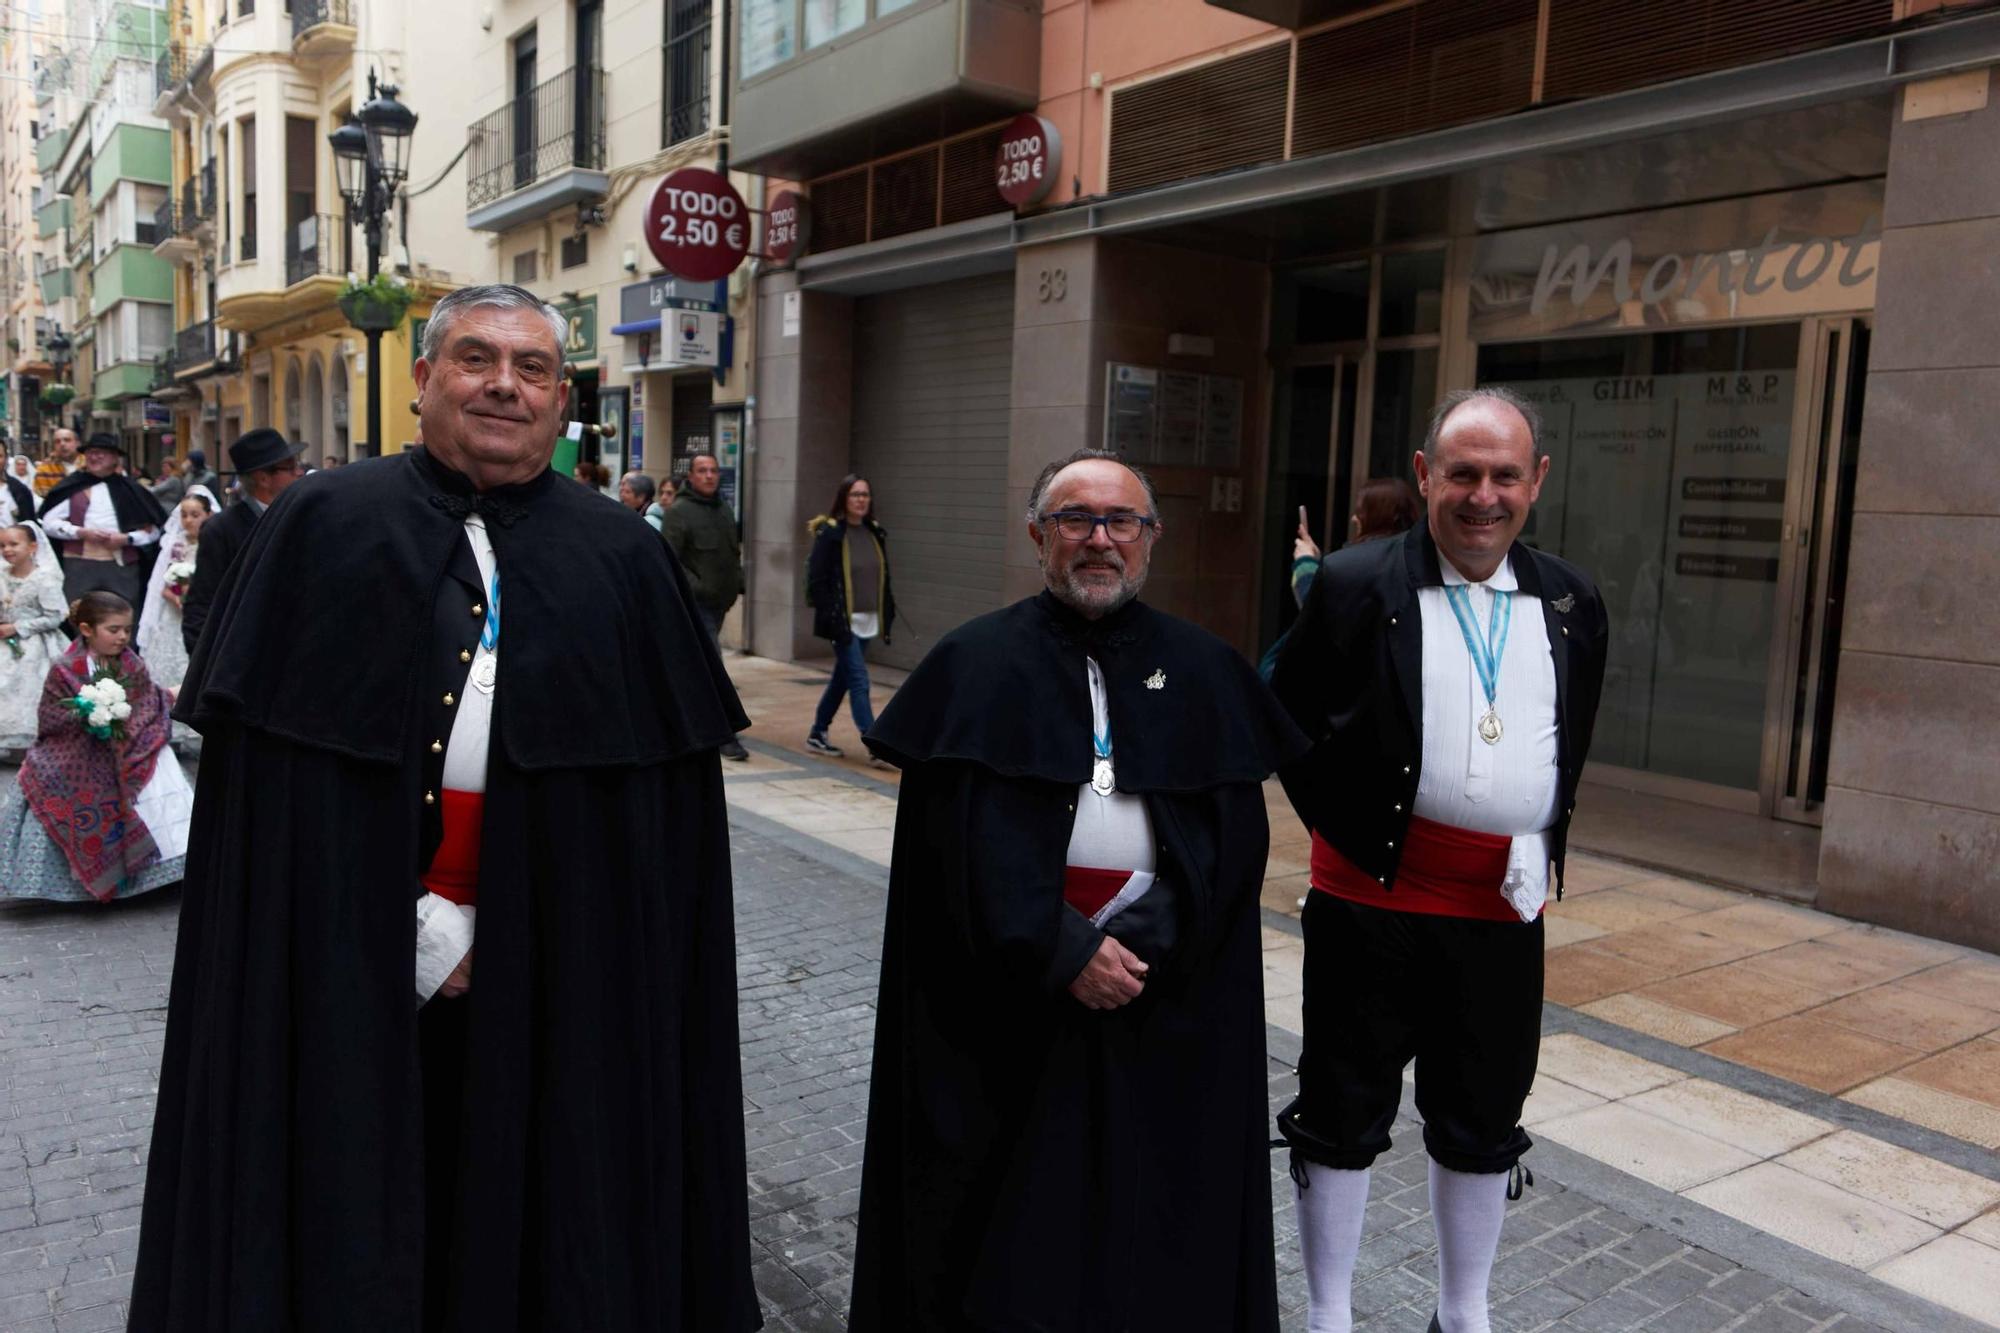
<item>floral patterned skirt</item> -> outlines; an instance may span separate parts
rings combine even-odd
[[[0,798],[0,899],[30,899],[89,902],[97,901],[77,878],[63,854],[35,816],[16,777],[9,773],[4,796]],[[181,881],[186,860],[184,853],[155,862],[121,885],[112,897],[125,898]],[[159,758],[162,765],[175,763],[168,752]],[[185,846],[184,830],[179,842]]]

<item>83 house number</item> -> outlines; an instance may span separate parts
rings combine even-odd
[[[1039,270],[1037,292],[1038,300],[1042,303],[1061,302],[1066,298],[1067,288],[1067,277],[1065,269],[1059,267]]]

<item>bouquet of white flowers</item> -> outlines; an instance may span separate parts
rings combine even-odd
[[[195,571],[195,564],[190,561],[175,561],[169,565],[166,574],[166,587],[177,596],[185,596]]]
[[[67,703],[80,716],[88,733],[98,740],[123,740],[123,722],[131,716],[132,708],[123,684],[109,673],[103,673],[84,685]]]

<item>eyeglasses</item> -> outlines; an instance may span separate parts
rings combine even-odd
[[[1081,511],[1062,511],[1044,515],[1043,524],[1052,526],[1066,540],[1081,542],[1091,540],[1097,526],[1102,525],[1113,542],[1124,544],[1136,541],[1156,521],[1151,517],[1133,513],[1102,515]]]

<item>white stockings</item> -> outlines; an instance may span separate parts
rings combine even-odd
[[[1507,1173],[1471,1174],[1444,1169],[1433,1159],[1429,1165],[1429,1198],[1439,1246],[1439,1288],[1438,1321],[1444,1333],[1489,1333],[1488,1289],[1506,1209]]]
[[[1309,1292],[1308,1333],[1352,1333],[1351,1301],[1352,1279],[1361,1239],[1370,1178],[1369,1170],[1342,1170],[1300,1160],[1306,1176],[1306,1187],[1295,1186],[1296,1215]]]

